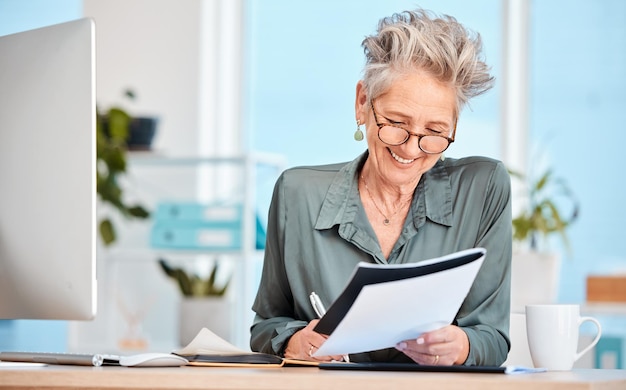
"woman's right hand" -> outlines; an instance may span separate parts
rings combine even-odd
[[[306,327],[298,331],[289,339],[284,355],[285,358],[316,361],[323,362],[340,361],[344,358],[341,355],[333,356],[327,356],[315,357],[311,356],[326,340],[327,336],[318,333],[313,330],[319,320],[316,319],[311,321]]]

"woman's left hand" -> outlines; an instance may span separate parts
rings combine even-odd
[[[454,325],[450,325],[433,331],[422,334],[416,339],[406,340],[397,344],[395,348],[401,351],[413,360],[419,364],[426,365],[448,365],[463,364],[467,358],[469,351],[469,341],[465,332],[460,328]]]

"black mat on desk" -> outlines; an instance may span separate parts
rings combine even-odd
[[[338,370],[354,370],[377,371],[408,371],[431,372],[453,372],[476,373],[505,373],[507,367],[493,366],[465,366],[461,365],[445,366],[437,366],[421,365],[410,363],[392,363],[376,362],[354,363],[336,362],[338,363],[319,363],[319,369]]]

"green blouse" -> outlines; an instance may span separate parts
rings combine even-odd
[[[266,247],[261,282],[252,308],[256,314],[251,330],[251,350],[281,355],[289,338],[316,317],[308,296],[314,290],[328,307],[339,294],[359,261],[386,264],[417,262],[474,247],[483,247],[488,251],[473,286],[453,322],[468,334],[471,349],[465,365],[499,365],[505,362],[509,348],[510,274],[512,232],[510,196],[510,178],[502,162],[483,157],[449,158],[439,162],[422,177],[414,193],[413,200],[401,234],[388,259],[384,257],[361,202],[358,189],[359,173],[368,156],[367,151],[352,162],[331,165],[293,168],[285,171],[277,181],[269,213]],[[351,361],[374,361],[407,362],[412,360],[394,348],[352,355]],[[394,304],[401,305],[409,299],[429,299],[436,303],[437,291],[427,296],[398,296]]]

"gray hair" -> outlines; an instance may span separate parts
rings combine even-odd
[[[482,42],[479,34],[468,30],[453,17],[447,15],[437,16],[428,11],[419,9],[395,14],[380,20],[376,34],[366,37],[362,43],[366,59],[363,79],[368,97],[371,100],[385,92],[398,77],[417,70],[425,71],[441,82],[448,84],[456,90],[457,102],[456,113],[457,117],[470,98],[484,93],[493,86],[494,78],[489,73],[490,69],[482,58]]]

